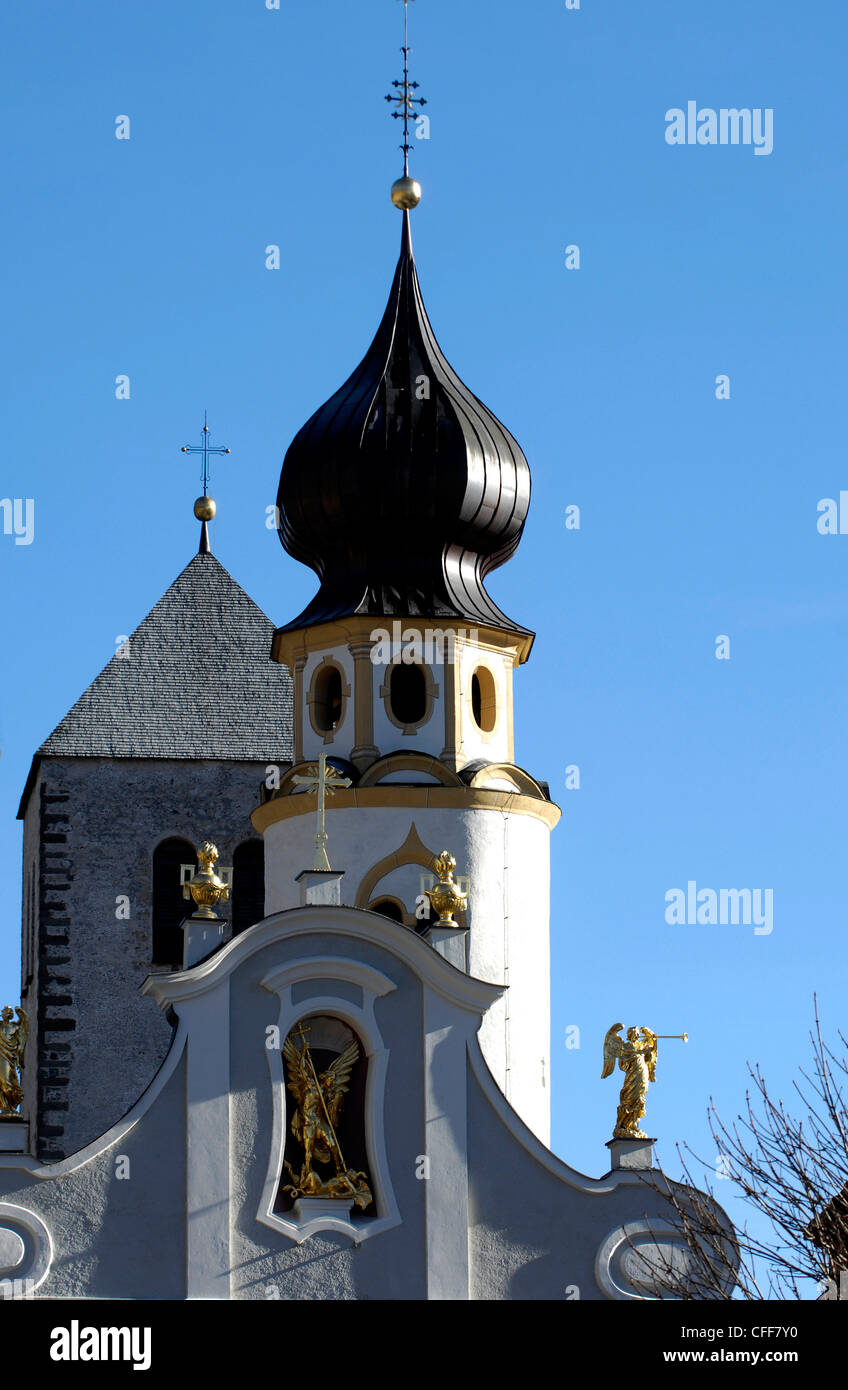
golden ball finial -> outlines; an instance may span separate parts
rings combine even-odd
[[[422,192],[420,184],[410,176],[405,175],[394,182],[391,189],[391,196],[393,204],[399,209],[408,211],[416,207],[421,200]]]
[[[194,504],[194,515],[199,520],[207,522],[213,519],[216,513],[216,503],[214,499],[208,496],[202,496],[197,498]]]

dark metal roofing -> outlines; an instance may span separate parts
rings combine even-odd
[[[273,624],[211,553],[200,552],[191,561],[127,641],[128,657],[114,656],[37,751],[23,800],[24,805],[38,760],[44,757],[77,757],[195,759],[238,761],[286,762],[292,759],[292,684],[287,670],[269,659]]]
[[[524,634],[492,601],[482,585],[487,574],[512,556],[520,539],[530,499],[530,472],[524,454],[512,435],[459,379],[440,350],[423,303],[412,251],[408,212],[404,213],[401,252],[385,314],[365,359],[338,392],[309,419],[292,442],[284,460],[278,497],[280,540],[291,555],[317,571],[322,588],[304,612],[280,631],[288,631],[352,615],[451,617]]]

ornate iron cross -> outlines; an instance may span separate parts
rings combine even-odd
[[[325,828],[325,797],[335,791],[352,785],[351,779],[345,777],[333,767],[327,765],[325,752],[321,751],[318,765],[309,776],[296,775],[292,780],[294,784],[301,785],[308,791],[317,792],[317,826],[315,839],[316,851],[312,871],[332,872],[326,850],[328,838]]]
[[[403,119],[403,143],[401,147],[404,154],[404,174],[409,175],[409,155],[411,147],[409,141],[409,120],[417,118],[416,108],[427,104],[425,99],[413,95],[419,85],[416,81],[410,82],[408,74],[408,58],[410,50],[408,43],[408,0],[404,0],[404,44],[401,51],[404,57],[403,79],[391,84],[396,90],[395,95],[386,95],[385,100],[397,108],[392,113],[393,119]]]
[[[202,472],[203,496],[207,496],[209,476],[208,467],[208,458],[210,454],[222,455],[231,453],[229,447],[212,447],[209,443],[209,437],[210,433],[207,421],[207,414],[205,410],[204,415],[204,424],[201,434],[202,442],[200,446],[182,446],[181,452],[192,454],[201,454],[203,459]]]

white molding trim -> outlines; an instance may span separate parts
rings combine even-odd
[[[178,1006],[184,1001],[206,992],[214,982],[229,976],[245,961],[271,944],[313,934],[347,937],[381,948],[403,963],[428,987],[456,1007],[481,1016],[503,995],[505,987],[477,979],[451,965],[414,931],[377,914],[360,908],[305,906],[282,911],[250,927],[205,961],[190,969],[163,976],[148,976],[142,987],[142,993],[152,996],[163,1010]]]
[[[492,1075],[479,1044],[480,1039],[476,1036],[468,1041],[468,1055],[472,1070],[484,1094],[504,1126],[529,1155],[567,1185],[581,1192],[601,1195],[613,1193],[618,1186],[642,1182],[644,1170],[619,1170],[602,1179],[594,1179],[573,1169],[546,1147],[513,1109]]]
[[[0,1283],[24,1284],[26,1294],[34,1292],[45,1280],[50,1270],[53,1258],[53,1245],[50,1232],[41,1217],[29,1209],[8,1202],[0,1202],[0,1227],[14,1232],[23,1241],[24,1251],[22,1258],[16,1265],[0,1270]]]
[[[0,1157],[0,1167],[26,1167],[31,1175],[42,1180],[50,1180],[76,1171],[118,1143],[134,1128],[156,1101],[173,1074],[182,1057],[186,1044],[188,1032],[184,1019],[180,1018],[168,1051],[157,1072],[143,1093],[124,1117],[103,1134],[75,1153],[59,1161],[41,1164],[31,1159],[27,1162],[4,1162],[10,1155]]]
[[[187,1007],[189,1038],[187,1053],[185,1150],[186,1166],[186,1299],[229,1299],[231,1295],[231,1218],[232,1208],[230,987],[224,979]]]
[[[426,1220],[426,1272],[428,1301],[468,1301],[470,1278],[469,1232],[473,1221],[470,1214],[468,1146],[468,1090],[470,1082],[466,1053],[468,1028],[457,1023],[453,1009],[443,1000],[424,992],[424,1093],[425,1105],[424,1154],[428,1160],[427,1179],[423,1184]]]
[[[397,988],[389,978],[361,962],[337,958],[295,960],[265,977],[260,984],[278,997],[280,1004],[277,1026],[280,1040],[284,1040],[298,1020],[320,1012],[342,1019],[362,1040],[368,1062],[365,1102],[365,1125],[368,1162],[377,1216],[356,1223],[346,1215],[333,1216],[323,1213],[303,1222],[273,1210],[282,1175],[288,1116],[282,1048],[266,1048],[272,1091],[273,1113],[269,1163],[256,1219],[299,1244],[320,1231],[331,1230],[349,1236],[356,1245],[400,1224],[402,1220],[391,1182],[385,1140],[385,1090],[389,1053],[384,1044],[374,1017],[374,1001]],[[292,1002],[292,985],[320,979],[352,984],[363,990],[361,1007],[329,991]]]
[[[674,1237],[669,1243],[678,1245],[685,1250],[685,1242],[678,1230],[670,1223],[660,1220],[653,1221],[637,1220],[619,1225],[612,1230],[601,1243],[596,1254],[594,1271],[597,1284],[608,1299],[619,1301],[659,1301],[655,1296],[648,1293],[637,1293],[617,1282],[612,1271],[613,1262],[623,1244],[637,1252],[640,1244],[656,1243],[656,1237]],[[639,1241],[640,1236],[650,1237],[648,1241]]]
[[[373,998],[382,997],[396,989],[396,983],[384,974],[361,961],[340,957],[311,957],[288,962],[264,977],[260,983],[268,991],[280,995],[283,988],[306,980],[321,979],[336,979],[363,989],[363,995],[371,995],[369,1002],[373,1010]]]

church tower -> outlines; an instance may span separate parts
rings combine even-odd
[[[514,746],[512,680],[530,653],[534,634],[505,615],[486,592],[487,576],[516,552],[528,513],[531,475],[520,445],[447,363],[426,314],[413,255],[409,216],[421,194],[408,172],[409,120],[420,101],[408,76],[404,40],[404,81],[394,84],[404,124],[404,172],[391,193],[402,214],[400,254],[385,312],[361,365],[299,431],[284,458],[278,496],[278,532],[288,554],[315,569],[320,588],[303,613],[276,630],[208,550],[205,428],[201,550],[37,752],[22,803],[26,884],[22,1008],[4,1010],[0,1088],[0,1268],[27,1297],[210,1301],[644,1299],[662,1291],[664,1271],[693,1269],[664,1192],[649,1180],[653,1140],[640,1131],[649,1040],[633,1041],[605,1176],[579,1174],[549,1151],[549,837],[560,816],[545,784],[520,766]],[[624,1055],[621,1039],[606,1038],[607,1075]]]
[[[507,1099],[545,1142],[549,1133],[549,835],[560,814],[543,783],[515,763],[512,677],[529,655],[534,635],[502,613],[485,590],[486,575],[509,559],[519,544],[530,501],[529,466],[515,438],[461,381],[442,353],[424,306],[412,249],[410,211],[418,199],[417,185],[406,176],[392,190],[403,217],[400,254],[385,313],[364,359],[341,388],[304,424],[285,455],[278,495],[279,534],[287,553],[316,570],[321,588],[303,613],[274,633],[272,654],[292,675],[294,765],[252,815],[266,845],[266,915],[298,905],[296,873],[311,861],[314,800],[296,779],[323,753],[351,784],[328,801],[327,824],[334,865],[344,869],[342,902],[393,917],[401,930],[427,928],[423,912],[437,854],[449,848],[469,896],[462,937],[436,947],[468,975],[509,987],[485,1019],[481,1039],[484,1054]]]
[[[139,988],[148,975],[171,974],[182,965],[184,903],[180,878],[194,869],[196,845],[213,832],[234,886],[229,914],[235,936],[261,918],[264,893],[262,845],[247,819],[269,764],[285,765],[291,757],[291,686],[286,672],[267,658],[274,626],[211,552],[207,526],[215,505],[204,495],[194,507],[202,526],[197,554],[35,753],[18,812],[23,824],[22,1003],[31,1020],[23,1077],[24,1105],[34,1151],[43,1159],[59,1159],[94,1139],[129,1108],[166,1056],[172,1032],[166,1019]]]

